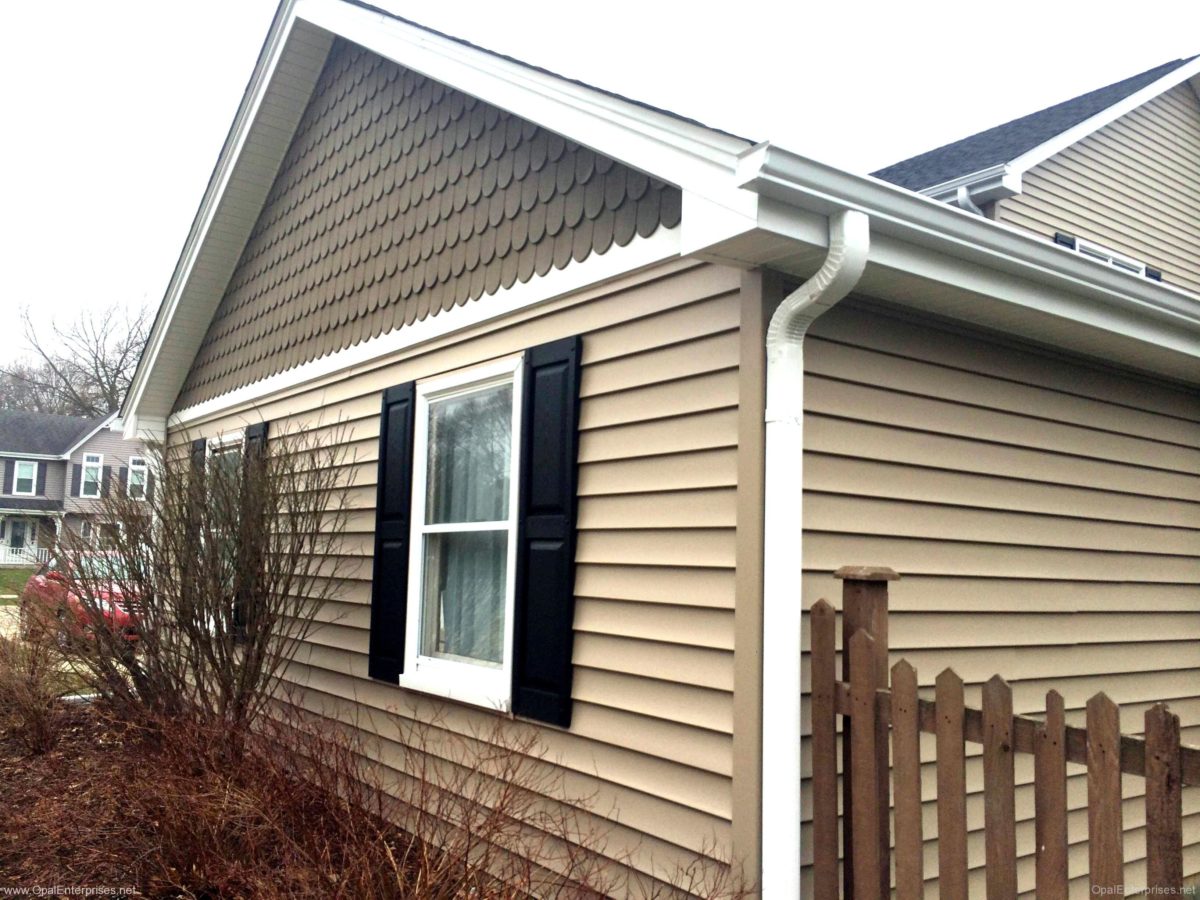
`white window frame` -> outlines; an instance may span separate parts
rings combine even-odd
[[[14,475],[12,487],[12,496],[27,496],[31,497],[37,495],[37,483],[39,472],[40,462],[31,460],[16,460],[14,467]],[[30,477],[30,490],[26,491],[19,490],[18,484],[22,480],[21,471],[23,466],[32,467],[32,473]]]
[[[128,461],[128,469],[126,485],[126,495],[136,500],[142,501],[146,500],[149,471],[148,461],[145,457],[137,456],[131,456]],[[134,471],[141,472],[141,496],[133,497],[132,492]]]
[[[507,712],[511,709],[519,489],[523,353],[416,383],[409,571],[404,668],[399,680],[400,687]],[[455,530],[455,525],[425,525],[428,457],[428,423],[430,402],[506,383],[513,384],[511,464],[504,615],[505,622],[501,665],[495,666],[422,655],[420,651],[423,629],[425,534]],[[471,531],[482,525],[500,523],[472,523]]]
[[[83,499],[100,499],[103,494],[103,454],[93,453],[84,453],[80,481],[79,496]],[[95,481],[96,487],[96,494],[86,493],[88,482],[87,474],[89,469],[95,469],[97,474]]]
[[[83,519],[80,525],[79,535],[82,542],[90,545],[95,535],[95,530],[93,524],[90,519]]]

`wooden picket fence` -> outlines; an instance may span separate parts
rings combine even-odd
[[[934,701],[919,699],[917,671],[903,659],[888,669],[887,583],[898,576],[886,569],[844,568],[836,574],[843,579],[843,673],[839,681],[835,660],[836,610],[823,599],[811,607],[811,656],[813,871],[815,900],[839,898],[837,716],[843,716],[843,894],[854,900],[883,900],[891,895],[892,847],[897,900],[918,900],[924,893],[919,735],[936,735],[938,885],[941,898],[967,900],[968,890],[965,743],[983,745],[986,900],[1015,900],[1017,893],[1014,755],[1033,755],[1035,781],[1036,891],[1039,900],[1064,900],[1068,897],[1067,761],[1087,766],[1089,872],[1092,895],[1116,896],[1124,892],[1121,773],[1146,778],[1146,885],[1151,896],[1179,896],[1182,892],[1182,787],[1200,784],[1200,749],[1180,745],[1180,720],[1160,703],[1145,713],[1145,738],[1121,735],[1118,707],[1101,692],[1087,701],[1085,729],[1065,725],[1063,699],[1056,690],[1047,694],[1045,720],[1013,714],[1011,687],[997,674],[983,686],[982,710],[965,707],[962,678],[948,668],[937,677]],[[895,841],[889,833],[889,786],[894,805]]]

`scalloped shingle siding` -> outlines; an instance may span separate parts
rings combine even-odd
[[[354,44],[337,41],[176,403],[179,410],[540,275],[680,222],[680,191],[530,123],[394,64]]]

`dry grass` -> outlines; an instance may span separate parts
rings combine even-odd
[[[160,722],[154,729],[130,728],[92,707],[75,707],[63,714],[63,739],[56,750],[32,759],[12,738],[0,745],[0,805],[12,813],[0,822],[0,884],[126,885],[152,897],[258,898],[395,898],[505,900],[530,897],[677,896],[675,888],[631,884],[622,870],[603,861],[604,836],[585,827],[576,807],[544,802],[561,788],[547,771],[529,734],[500,720],[496,732],[469,738],[422,726],[409,730],[411,778],[386,784],[373,777],[357,738],[291,713],[273,720],[249,743],[236,766],[227,764],[208,725],[182,719]],[[732,900],[746,895],[724,868],[706,859],[679,870],[674,884],[691,895]]]

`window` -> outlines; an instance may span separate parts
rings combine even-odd
[[[17,461],[15,465],[15,471],[13,485],[13,495],[33,496],[36,492],[36,484],[38,472],[38,463],[34,461]]]
[[[368,673],[374,679],[564,727],[570,727],[574,596],[575,527],[581,339],[570,337],[527,349],[524,353],[457,372],[391,386],[382,393],[375,524]]]
[[[93,525],[91,521],[84,519],[80,526],[80,536],[83,542],[90,544],[92,542],[94,535]]]
[[[99,498],[102,492],[103,474],[103,458],[101,454],[87,453],[84,457],[80,489],[80,498]]]
[[[411,544],[405,686],[505,709],[510,700],[516,532],[518,450],[514,438],[520,431],[520,357],[416,385]]]
[[[130,498],[145,500],[147,495],[147,488],[148,466],[144,457],[130,457],[128,466],[127,493]]]

